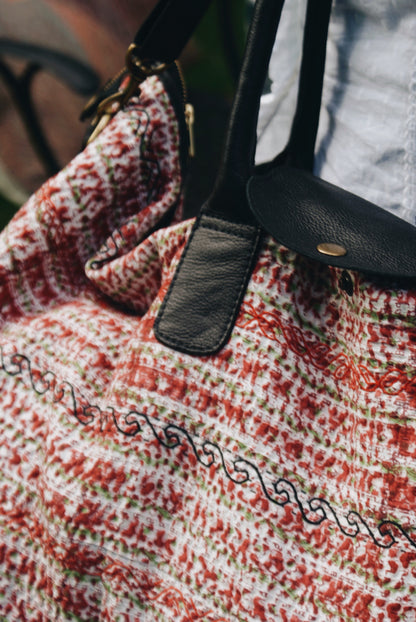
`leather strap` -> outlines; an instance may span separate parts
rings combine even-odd
[[[193,230],[172,283],[167,293],[155,323],[155,333],[159,341],[172,348],[187,353],[202,356],[213,354],[224,346],[233,328],[252,270],[261,233],[260,228],[237,223],[207,214],[201,214]]]
[[[176,61],[212,0],[160,0],[137,33],[134,40],[140,51],[141,60],[147,60],[163,62],[169,64]]]
[[[233,328],[255,261],[261,237],[261,230],[250,211],[245,189],[254,156],[256,123],[261,93],[264,83],[284,0],[257,0],[247,41],[246,50],[231,118],[225,153],[215,189],[196,222],[176,273],[157,317],[154,328],[156,337],[167,346],[189,354],[208,355],[215,353],[225,345]]]
[[[249,33],[236,96],[233,105],[223,158],[213,193],[201,210],[173,280],[155,323],[155,336],[165,345],[189,354],[202,355],[214,354],[225,345],[233,328],[254,264],[262,235],[261,230],[249,206],[245,188],[254,166],[257,124],[259,105],[284,1],[280,0],[257,0]],[[319,117],[328,24],[331,0],[308,0],[298,103],[289,143],[284,152],[283,158],[298,161],[300,165],[311,166]],[[307,133],[307,154],[303,162],[300,141],[303,132]]]
[[[296,109],[288,143],[283,153],[277,158],[281,163],[283,159],[285,164],[312,172],[313,168],[315,146],[320,114],[325,65],[328,30],[332,0],[309,0],[307,9],[303,45],[303,49]]]
[[[252,171],[255,155],[257,122],[261,96],[267,76],[269,63],[284,3],[284,0],[257,0],[251,24],[237,90],[234,100],[222,159],[213,193],[204,209],[234,220],[251,224],[255,223],[250,211],[246,197],[246,185]]]
[[[264,27],[268,18],[274,25],[278,24],[283,4],[280,0],[276,0],[274,7],[263,7],[264,14],[260,11],[255,18],[263,27],[259,28],[254,22],[255,33],[248,45],[229,126],[223,160],[218,176],[214,192],[209,201],[209,209],[228,217],[246,222],[254,222],[246,198],[246,186],[254,166],[258,114],[261,97],[276,33],[276,29]],[[320,111],[325,63],[327,36],[332,0],[308,0],[303,43],[303,49],[297,103],[289,140],[286,148],[268,166],[272,167],[283,163],[311,171],[313,166],[314,151]]]

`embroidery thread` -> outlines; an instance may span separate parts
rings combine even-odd
[[[187,444],[191,449],[198,463],[209,470],[212,466],[221,467],[226,477],[236,485],[242,485],[255,480],[260,486],[264,496],[268,501],[279,507],[283,507],[290,503],[299,511],[303,521],[312,527],[318,527],[327,521],[334,522],[343,535],[350,538],[355,538],[365,532],[377,547],[389,550],[393,545],[401,542],[395,533],[401,535],[410,546],[416,549],[416,541],[398,521],[384,519],[373,529],[358,512],[351,510],[341,519],[330,503],[323,498],[315,497],[303,502],[294,484],[285,478],[280,478],[269,487],[266,483],[265,478],[258,467],[253,463],[239,455],[231,461],[232,469],[227,463],[224,452],[218,444],[212,441],[206,440],[198,447],[192,436],[185,428],[170,423],[161,428],[164,436],[160,434],[148,415],[134,410],[129,411],[118,418],[115,409],[111,406],[106,409],[118,431],[125,436],[134,437],[142,433],[145,425],[150,430],[154,439],[167,450],[172,451]],[[65,395],[69,394],[73,416],[84,426],[92,424],[98,416],[101,423],[106,419],[104,411],[97,405],[89,404],[85,398],[77,399],[76,392],[72,384],[67,381],[58,381],[55,373],[49,370],[42,372],[33,370],[30,358],[20,353],[11,354],[6,365],[3,347],[0,346],[1,369],[9,376],[23,376],[26,365],[31,389],[41,396],[52,390],[52,403],[64,402]],[[124,429],[120,424],[121,420],[126,424]]]

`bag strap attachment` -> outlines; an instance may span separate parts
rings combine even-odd
[[[90,130],[86,139],[86,144],[91,143],[106,126],[112,118],[127,102],[133,94],[137,94],[139,85],[150,76],[160,74],[177,60],[212,0],[160,0],[136,34],[133,43],[129,46],[126,56],[125,68],[112,80],[107,83],[100,92],[87,103],[80,117],[82,121],[93,116]],[[127,75],[129,80],[123,80]]]
[[[254,168],[257,122],[260,100],[279,23],[284,0],[256,0],[236,96],[234,100],[223,157],[214,190],[197,219],[177,270],[160,309],[154,328],[157,339],[165,345],[186,353],[201,356],[214,354],[224,346],[229,339],[243,299],[261,243],[263,232],[250,208],[245,188]],[[315,47],[325,50],[328,24],[331,5],[331,0],[308,0],[304,40],[304,50],[300,76],[299,97],[310,97],[312,101],[311,110],[299,101],[289,143],[281,157],[285,159],[295,159],[299,145],[299,138],[305,127],[312,123],[312,129],[308,132],[309,151],[313,154],[322,88],[325,52],[315,55]],[[304,163],[309,164],[310,152]]]

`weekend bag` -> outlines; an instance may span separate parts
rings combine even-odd
[[[415,619],[416,599],[416,378],[416,229],[377,207],[311,175],[321,93],[330,1],[308,1],[298,102],[288,146],[273,162],[254,168],[257,113],[283,0],[256,0],[224,152],[214,190],[196,219],[179,222],[187,139],[176,69],[161,66],[173,60],[156,47],[153,55],[141,40],[154,42],[156,33],[172,31],[172,15],[188,16],[178,38],[182,44],[199,17],[203,2],[161,0],[145,25],[130,56],[130,71],[98,101],[97,131],[84,151],[31,198],[0,236],[1,293],[0,372],[0,619],[10,620],[265,622],[394,621]]]

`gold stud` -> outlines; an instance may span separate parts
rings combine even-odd
[[[324,255],[335,257],[339,257],[344,256],[348,253],[344,246],[334,243],[322,243],[317,246],[318,252]]]
[[[332,242],[323,242],[316,247],[318,251],[322,255],[328,255],[331,257],[342,257],[347,254],[347,249],[340,244],[335,244]]]

